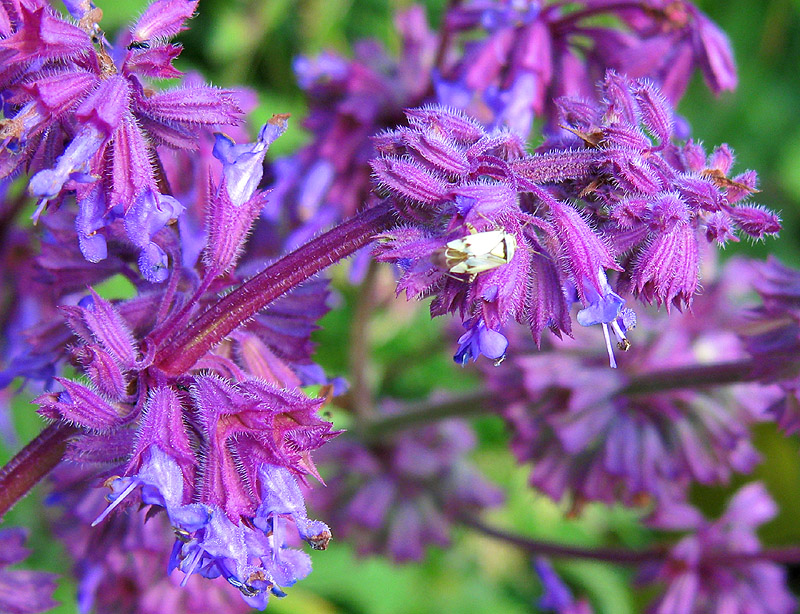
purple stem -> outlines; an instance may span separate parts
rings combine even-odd
[[[735,361],[705,365],[693,365],[664,370],[635,376],[618,394],[626,395],[649,394],[655,392],[679,389],[725,385],[750,381],[754,380],[755,364],[751,358]]]
[[[664,561],[668,557],[669,548],[666,544],[644,550],[633,550],[624,548],[606,547],[595,548],[566,545],[532,539],[487,525],[475,518],[468,516],[461,516],[460,522],[487,535],[507,542],[521,548],[534,555],[542,555],[559,558],[573,558],[595,560],[619,564],[632,565]],[[800,546],[788,546],[787,547],[769,548],[753,553],[721,553],[716,562],[723,564],[729,562],[739,565],[747,562],[770,561],[780,564],[795,564],[800,562]],[[711,555],[703,560],[715,561],[715,557]]]
[[[167,374],[176,375],[184,373],[191,369],[200,358],[237,328],[272,302],[307,279],[334,263],[350,255],[369,242],[373,236],[390,227],[395,221],[393,209],[387,201],[360,213],[297,249],[274,263],[211,306],[165,344],[156,365]]]
[[[559,557],[586,559],[603,561],[621,564],[641,564],[649,562],[663,561],[668,551],[663,548],[656,548],[648,550],[634,550],[623,548],[613,548],[609,547],[593,548],[566,545],[532,539],[513,533],[486,525],[476,518],[462,515],[460,522],[487,535],[507,542],[523,549],[532,554]]]
[[[8,462],[0,471],[0,520],[7,511],[62,460],[70,437],[80,430],[63,422],[57,422],[47,427]]]

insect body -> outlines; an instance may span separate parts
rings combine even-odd
[[[499,267],[508,263],[513,257],[517,247],[516,237],[501,230],[492,230],[481,232],[475,232],[465,237],[448,242],[444,251],[444,263],[450,273],[460,274],[467,274],[473,277],[479,273]]]

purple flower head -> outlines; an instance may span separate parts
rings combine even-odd
[[[134,513],[117,513],[105,520],[102,525],[92,528],[90,524],[102,502],[102,491],[90,487],[96,479],[91,471],[71,465],[59,468],[54,475],[55,488],[48,498],[48,503],[59,508],[61,514],[52,527],[74,561],[73,572],[77,581],[77,605],[80,613],[110,614],[114,613],[137,614],[181,614],[187,611],[210,613],[221,611],[242,613],[249,612],[251,608],[241,599],[239,590],[226,583],[208,582],[199,577],[190,578],[181,586],[182,574],[164,575],[164,563],[175,540],[175,533],[166,514],[150,514],[145,523]]]
[[[503,500],[500,491],[486,481],[468,463],[465,456],[475,445],[474,435],[465,422],[450,420],[437,425],[398,434],[391,441],[368,446],[343,437],[322,448],[317,454],[328,487],[310,492],[310,503],[313,509],[324,510],[339,535],[352,541],[361,553],[386,553],[398,562],[422,559],[427,544],[448,545],[450,525],[460,514],[499,504]]]
[[[656,82],[673,104],[680,98],[694,70],[700,68],[714,93],[736,87],[736,75],[730,46],[724,34],[703,14],[690,3],[653,1],[623,4],[586,1],[571,4],[476,0],[450,8],[445,19],[445,29],[456,39],[463,34],[463,54],[454,54],[441,66],[436,78],[438,103],[466,110],[490,126],[505,125],[523,137],[527,137],[534,116],[542,116],[552,130],[557,126],[557,112],[551,101],[561,96],[596,97],[591,77],[611,69],[634,78],[647,78]]]
[[[250,606],[264,608],[270,592],[282,596],[281,587],[290,586],[310,572],[310,563],[305,555],[288,549],[284,537],[294,532],[316,549],[325,549],[331,533],[323,523],[308,519],[294,475],[317,474],[308,453],[333,436],[329,425],[314,417],[320,402],[304,403],[300,395],[262,382],[250,381],[237,386],[213,376],[197,376],[190,397],[194,426],[200,429],[201,441],[186,428],[181,399],[174,390],[162,388],[154,390],[141,417],[134,445],[134,452],[123,476],[110,481],[109,505],[92,524],[100,524],[114,509],[137,493],[142,504],[163,508],[178,536],[170,561],[170,569],[178,568],[188,577],[196,573],[208,578],[223,577],[240,591]],[[293,409],[286,411],[286,402],[295,404]],[[254,493],[249,485],[261,485]]]
[[[773,213],[739,202],[755,189],[755,175],[749,172],[728,180],[732,159],[726,146],[719,148],[708,157],[692,143],[682,146],[672,143],[672,111],[652,82],[632,80],[610,71],[600,86],[602,102],[560,99],[563,132],[545,143],[536,154],[526,156],[523,142],[506,130],[486,131],[478,122],[459,112],[434,106],[407,110],[408,126],[377,135],[374,142],[381,155],[372,162],[378,193],[386,196],[402,218],[399,225],[377,237],[376,258],[398,264],[402,274],[397,288],[412,299],[432,295],[431,314],[457,313],[471,333],[459,341],[458,360],[474,358],[486,348],[496,359],[503,327],[512,320],[528,325],[537,344],[544,329],[571,334],[570,303],[580,302],[579,325],[601,325],[613,367],[612,336],[623,351],[631,345],[626,335],[636,319],[621,297],[630,292],[646,303],[688,308],[698,288],[702,239],[722,242],[741,233],[757,238],[777,232],[780,223]]]
[[[575,331],[577,345],[554,343],[552,352],[535,352],[533,345],[520,344],[501,369],[485,369],[490,387],[513,433],[512,450],[520,462],[534,462],[529,483],[558,501],[570,494],[577,503],[584,500],[621,501],[628,505],[655,503],[655,510],[684,501],[691,481],[710,484],[727,482],[733,472],[750,472],[760,458],[750,441],[750,426],[765,419],[764,400],[773,397],[768,389],[743,384],[732,391],[713,389],[648,389],[651,380],[657,385],[660,371],[739,359],[746,354],[732,331],[716,328],[719,322],[731,322],[746,290],[739,281],[746,271],[734,260],[721,281],[707,286],[704,295],[696,300],[693,314],[670,315],[643,313],[647,328],[659,334],[642,335],[618,370],[610,372],[604,365],[602,350],[587,354],[584,336]]]
[[[362,41],[355,46],[353,59],[347,59],[327,51],[316,57],[301,57],[295,60],[295,71],[299,84],[307,94],[310,111],[303,125],[312,135],[312,141],[293,155],[280,159],[274,165],[275,180],[267,211],[270,216],[285,222],[298,231],[287,240],[292,247],[326,226],[348,217],[364,206],[375,202],[367,162],[376,155],[370,136],[393,125],[404,107],[417,105],[425,97],[436,46],[436,38],[427,25],[424,10],[418,5],[396,15],[396,23],[401,39],[400,58],[389,57],[384,49],[373,41]]]
[[[113,221],[123,218],[128,239],[139,250],[142,275],[151,283],[166,279],[167,256],[162,246],[150,239],[164,224],[166,190],[154,152],[161,143],[176,149],[195,149],[200,128],[238,122],[240,113],[234,94],[202,84],[157,92],[151,89],[146,80],[181,76],[170,64],[181,48],[166,41],[181,30],[183,22],[191,16],[197,3],[184,0],[157,0],[145,12],[127,40],[147,43],[118,49],[108,48],[96,21],[102,14],[85,3],[68,3],[69,11],[83,13],[78,26],[69,23],[48,7],[22,8],[13,26],[15,31],[0,42],[0,53],[11,70],[0,74],[0,88],[8,92],[7,119],[0,142],[0,179],[25,171],[31,175],[29,193],[41,199],[37,218],[50,201],[60,202],[66,195],[76,193],[80,210],[78,232],[85,258],[95,262],[107,256],[105,239],[112,234]],[[176,204],[166,208],[176,216],[182,209]]]
[[[331,536],[325,524],[307,517],[298,484],[318,475],[310,453],[337,434],[318,414],[325,398],[309,398],[298,389],[305,384],[328,384],[322,372],[310,359],[314,348],[309,338],[317,319],[328,311],[326,282],[313,281],[278,299],[201,358],[194,369],[168,376],[155,365],[165,343],[192,318],[217,299],[219,293],[241,283],[241,271],[231,270],[223,277],[208,270],[200,281],[197,271],[182,267],[172,271],[169,284],[142,284],[137,297],[111,302],[90,291],[77,302],[61,307],[62,321],[47,330],[47,359],[53,363],[70,360],[88,379],[55,378],[55,390],[39,396],[41,414],[76,425],[81,431],[69,444],[66,457],[74,462],[103,468],[110,491],[107,509],[94,511],[96,530],[131,510],[133,502],[149,507],[151,516],[161,510],[179,537],[171,555],[171,569],[180,568],[182,576],[224,577],[252,606],[264,607],[269,594],[277,595],[310,572],[310,558],[292,547],[302,540],[323,550]],[[87,577],[87,593],[96,597],[91,578],[104,583],[110,572],[100,569]],[[59,269],[51,264],[47,271],[63,283]],[[68,289],[74,302],[82,284]],[[62,216],[48,216],[48,226]],[[60,233],[51,246],[60,246]],[[64,236],[70,235],[67,217]],[[72,235],[72,251],[78,251]]]
[[[772,519],[777,512],[777,507],[762,484],[755,482],[742,487],[730,501],[726,512],[717,521],[708,521],[697,517],[685,527],[694,531],[679,541],[670,551],[668,560],[657,569],[646,570],[645,577],[649,580],[657,580],[667,583],[666,593],[653,604],[652,611],[659,614],[676,614],[680,612],[735,611],[769,614],[786,614],[796,611],[797,602],[786,587],[786,572],[780,565],[753,557],[762,549],[756,533],[757,527]]]
[[[778,383],[782,393],[769,410],[781,428],[790,434],[800,431],[800,273],[771,257],[766,263],[760,263],[756,268],[754,286],[761,298],[762,305],[747,314],[741,332],[748,351],[754,359],[755,374],[763,383]]]
[[[56,587],[56,582],[53,574],[23,570],[5,570],[7,566],[18,563],[25,559],[29,553],[23,546],[26,536],[24,530],[15,528],[0,529],[0,611],[16,614],[31,614],[51,609],[58,604],[52,599],[52,594]]]

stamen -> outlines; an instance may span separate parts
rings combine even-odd
[[[617,366],[614,355],[607,323],[603,322],[602,325],[604,335],[606,343],[607,351],[609,356],[611,368],[617,368]]]
[[[109,513],[119,505],[139,484],[138,480],[132,480],[131,482],[113,502],[90,524],[94,527],[107,517]]]

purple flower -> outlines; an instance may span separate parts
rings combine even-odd
[[[763,304],[747,314],[741,332],[748,351],[754,359],[754,374],[761,382],[778,384],[782,393],[769,410],[781,428],[790,434],[800,431],[800,349],[800,271],[787,267],[771,256],[768,262],[755,266],[754,286],[761,298]]]
[[[619,370],[611,373],[603,364],[603,352],[587,353],[585,335],[576,334],[578,344],[554,343],[551,352],[536,352],[532,343],[520,344],[501,369],[485,369],[490,387],[512,431],[512,450],[520,462],[534,461],[529,483],[558,501],[568,494],[580,500],[621,501],[629,505],[654,503],[656,512],[663,505],[684,501],[690,482],[726,483],[733,471],[750,472],[760,458],[750,441],[749,426],[766,419],[765,408],[775,391],[745,384],[732,391],[697,388],[657,390],[660,371],[739,359],[746,354],[732,331],[719,328],[719,322],[731,322],[746,290],[739,282],[748,269],[733,261],[720,282],[707,284],[704,295],[696,300],[694,313],[671,316],[642,313],[649,333],[632,346]],[[651,378],[656,389],[647,389]]]
[[[222,611],[240,613],[250,612],[250,608],[241,598],[239,590],[226,583],[208,582],[198,577],[187,579],[181,587],[182,574],[165,575],[163,571],[176,535],[165,514],[150,514],[145,523],[134,513],[118,513],[105,520],[101,526],[92,529],[89,524],[103,504],[102,491],[92,488],[93,472],[70,465],[59,468],[54,475],[54,489],[46,502],[59,509],[60,515],[53,524],[53,529],[74,562],[73,572],[77,581],[77,606],[81,613],[109,614],[113,613],[136,614],[181,614],[187,611],[210,613]]]
[[[0,529],[0,611],[16,614],[26,614],[40,612],[51,609],[58,604],[52,599],[52,594],[56,587],[56,582],[53,574],[23,570],[5,570],[7,566],[18,563],[25,559],[29,553],[23,546],[26,536],[24,530],[15,528]]]
[[[274,219],[282,220],[298,231],[286,241],[293,247],[323,228],[349,216],[377,199],[372,195],[368,161],[376,155],[370,136],[393,125],[403,108],[418,104],[426,94],[437,39],[427,26],[425,12],[419,6],[397,14],[396,22],[401,38],[401,50],[399,59],[389,57],[384,49],[374,41],[361,41],[355,46],[353,59],[346,59],[331,52],[324,52],[316,57],[298,57],[294,66],[299,84],[307,94],[310,111],[303,125],[312,135],[312,142],[290,156],[277,160],[274,165],[275,181],[267,212]]]
[[[456,111],[433,106],[407,111],[408,126],[378,135],[374,140],[381,156],[372,161],[378,193],[385,194],[401,217],[401,224],[377,237],[376,258],[398,264],[402,274],[397,288],[411,298],[433,295],[431,314],[457,313],[472,334],[460,340],[459,359],[476,356],[485,337],[476,336],[479,325],[499,335],[511,319],[529,326],[537,344],[546,327],[558,335],[572,332],[568,306],[574,301],[582,304],[576,318],[582,326],[602,325],[612,367],[612,332],[620,349],[628,349],[627,332],[636,321],[621,295],[631,292],[644,302],[688,308],[699,286],[701,241],[724,242],[739,233],[758,238],[777,232],[779,224],[776,214],[739,202],[755,190],[755,175],[750,172],[728,179],[732,156],[725,145],[707,156],[695,143],[672,144],[672,110],[652,83],[629,79],[609,71],[601,85],[602,103],[571,99],[558,100],[564,131],[548,140],[534,155],[524,155],[524,144],[510,132],[484,130],[478,122]],[[609,282],[608,271],[618,272]]]
[[[167,257],[162,246],[150,240],[155,233],[182,210],[181,205],[163,207],[164,196],[153,155],[156,145],[165,144],[178,149],[195,149],[199,128],[239,122],[240,110],[232,93],[202,84],[154,93],[146,84],[148,78],[173,78],[181,74],[170,65],[181,48],[165,41],[182,30],[182,24],[192,14],[197,3],[184,0],[157,0],[148,8],[134,27],[132,41],[148,43],[109,51],[95,20],[102,14],[71,2],[69,10],[84,13],[78,27],[64,20],[48,6],[32,10],[22,7],[13,25],[14,31],[0,42],[0,52],[12,70],[0,75],[0,88],[9,93],[8,117],[0,152],[0,179],[24,169],[32,175],[28,190],[41,200],[37,217],[50,200],[59,200],[67,193],[76,192],[81,216],[78,229],[84,255],[93,262],[107,256],[103,236],[116,219],[124,218],[128,239],[139,249],[142,274],[153,283],[166,279]]]
[[[557,127],[557,112],[551,101],[561,96],[578,96],[589,100],[596,96],[591,77],[611,69],[634,78],[649,78],[656,82],[673,103],[679,101],[695,68],[702,71],[710,88],[716,93],[736,87],[736,76],[731,49],[726,37],[706,16],[690,3],[653,1],[621,4],[588,0],[567,5],[556,3],[473,0],[450,9],[445,18],[445,28],[451,36],[464,35],[463,52],[444,64],[436,78],[438,103],[467,111],[489,126],[505,125],[523,137],[527,137],[534,116],[544,117],[550,130]]]
[[[652,611],[658,614],[676,614],[688,612],[722,611],[726,609],[759,614],[780,614],[794,612],[798,604],[786,587],[786,572],[781,566],[755,557],[762,549],[756,533],[756,528],[773,518],[777,512],[777,507],[761,483],[751,483],[741,488],[730,501],[724,514],[717,521],[708,521],[698,518],[681,528],[693,529],[692,533],[680,540],[670,551],[668,560],[658,568],[645,571],[646,579],[667,582],[666,593],[653,604]]]
[[[543,594],[537,604],[539,608],[547,612],[554,612],[558,614],[592,614],[592,609],[586,600],[576,600],[555,571],[547,558],[540,556],[534,560],[534,567],[541,581],[543,588]]]

